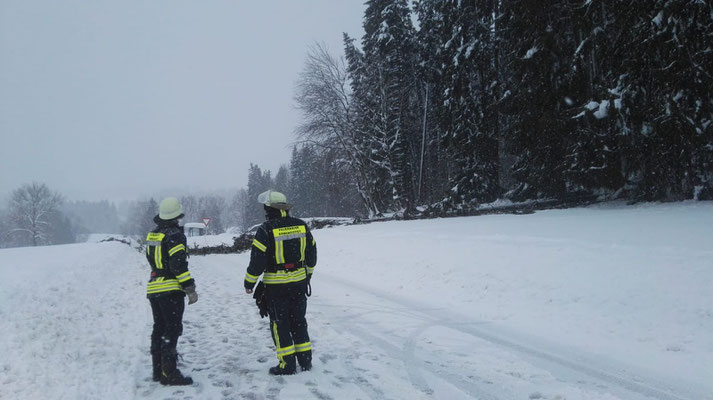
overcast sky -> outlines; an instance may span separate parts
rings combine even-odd
[[[25,182],[43,182],[72,200],[129,199],[181,191],[235,189],[245,186],[250,162],[275,172],[290,159],[293,132],[300,118],[293,101],[295,85],[310,45],[323,41],[335,56],[343,54],[342,32],[362,38],[363,0],[294,0],[272,1],[232,0],[149,0],[1,0],[0,11],[0,200]]]

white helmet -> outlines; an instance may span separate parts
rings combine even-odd
[[[282,210],[290,210],[294,205],[287,203],[287,199],[284,194],[277,191],[269,190],[260,194],[257,199],[259,203],[263,204],[266,206]]]
[[[163,220],[170,220],[178,218],[183,215],[183,210],[181,205],[178,200],[174,197],[170,197],[162,200],[159,206],[159,218]]]

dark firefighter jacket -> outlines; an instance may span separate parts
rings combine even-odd
[[[195,285],[188,268],[186,240],[183,230],[178,224],[176,220],[166,221],[154,217],[154,221],[159,225],[152,232],[148,233],[146,240],[146,255],[151,267],[151,275],[147,287],[147,297],[152,298],[171,293],[179,292],[183,293],[183,288]]]
[[[274,214],[258,228],[252,244],[250,264],[247,269],[244,284],[245,288],[252,289],[255,285],[260,275],[264,273],[263,282],[267,285],[279,285],[303,282],[312,274],[317,260],[316,242],[305,222],[297,218],[289,216],[286,211],[277,210],[278,214]]]

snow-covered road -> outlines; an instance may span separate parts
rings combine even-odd
[[[241,286],[249,255],[191,256],[190,269],[198,284],[199,302],[186,308],[184,333],[178,344],[184,359],[181,368],[195,379],[193,387],[165,388],[150,380],[149,339],[152,314],[143,293],[148,268],[142,255],[121,243],[98,243],[0,251],[0,362],[0,399],[462,399],[530,399],[713,400],[713,293],[713,206],[710,202],[634,207],[600,207],[542,212],[523,216],[504,215],[440,220],[395,222],[315,230],[320,255],[307,314],[315,357],[313,370],[286,377],[270,377],[266,370],[276,362],[267,324]]]
[[[473,319],[448,309],[413,300],[408,300],[325,273],[314,286],[315,294],[309,301],[309,319],[316,359],[314,371],[291,377],[272,377],[266,374],[267,368],[276,362],[266,320],[259,317],[250,297],[242,292],[242,262],[248,259],[243,256],[193,257],[193,274],[201,284],[201,300],[187,309],[185,331],[180,350],[184,355],[186,368],[198,383],[194,387],[169,390],[150,381],[148,360],[144,361],[135,397],[199,399],[205,398],[292,399],[485,399],[555,398],[570,399],[651,399],[676,400],[685,398],[645,381],[646,377],[632,374],[602,360],[590,360],[572,349],[558,348],[521,335],[516,343],[490,323]]]

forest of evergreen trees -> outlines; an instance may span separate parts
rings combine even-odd
[[[304,118],[283,187],[303,215],[378,215],[385,212],[415,213],[420,209],[440,214],[461,213],[495,200],[569,199],[593,196],[634,201],[663,201],[713,198],[713,7],[709,1],[684,0],[574,1],[495,0],[471,1],[417,0],[367,0],[361,42],[344,35],[344,56],[335,57],[319,44],[310,51],[294,97]],[[250,170],[249,199],[267,187],[258,166]]]

